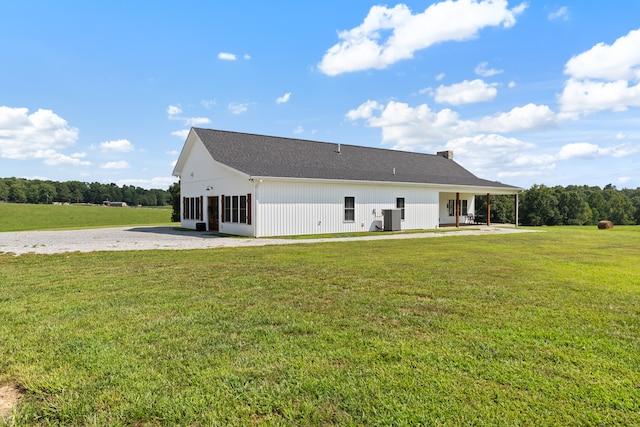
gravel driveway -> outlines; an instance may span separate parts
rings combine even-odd
[[[18,255],[29,253],[44,254],[71,252],[117,251],[166,249],[178,250],[229,247],[275,245],[368,240],[448,237],[466,235],[508,234],[513,233],[528,232],[532,230],[497,227],[492,226],[466,230],[464,229],[441,233],[391,234],[381,233],[375,236],[320,239],[287,239],[219,237],[203,232],[176,230],[172,227],[127,227],[56,231],[0,232],[0,253],[11,253]]]

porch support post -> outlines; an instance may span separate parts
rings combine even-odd
[[[514,213],[515,227],[518,227],[519,221],[519,196],[517,192],[514,196]]]
[[[455,208],[456,222],[456,227],[459,227],[460,225],[460,194],[458,191],[456,194],[456,204]]]
[[[490,204],[490,193],[487,193],[486,200],[486,210],[487,208],[486,215],[486,220],[487,226],[490,226],[490,215],[491,211]]]

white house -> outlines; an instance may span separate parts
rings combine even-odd
[[[513,195],[517,210],[517,195],[520,188],[476,177],[453,160],[453,153],[446,151],[433,155],[357,146],[198,128],[191,128],[172,175],[181,178],[181,225],[186,228],[216,231],[221,233],[257,237],[366,231],[386,228],[382,211],[387,211],[388,218],[400,216],[399,223],[401,229],[435,229],[442,225],[459,225],[469,221],[475,213],[474,195],[507,194]],[[489,218],[490,202],[487,211],[477,215]]]

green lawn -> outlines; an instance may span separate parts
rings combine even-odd
[[[102,227],[112,227],[134,225],[170,224],[171,220],[172,207],[150,208],[138,208],[128,207],[124,208],[95,206],[65,205],[45,205],[0,203],[0,232],[11,231],[43,230],[60,229]]]
[[[314,244],[188,251],[109,252],[50,255],[0,255],[0,383],[12,382],[26,391],[13,422],[17,425],[463,425],[511,426],[640,425],[640,227],[617,227],[612,230],[589,228],[547,228],[545,233]]]

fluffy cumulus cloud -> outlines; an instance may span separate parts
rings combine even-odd
[[[107,152],[111,151],[112,152],[130,152],[135,149],[134,145],[129,141],[125,139],[119,139],[121,140],[108,141],[100,143],[100,147],[102,151]]]
[[[381,128],[384,142],[394,144],[396,148],[408,150],[418,149],[433,152],[440,148],[443,143],[453,139],[473,136],[478,134],[505,133],[536,130],[551,126],[555,123],[555,115],[548,106],[531,104],[520,107],[516,107],[507,112],[481,118],[477,120],[463,120],[457,112],[447,108],[437,111],[432,110],[426,103],[413,107],[405,103],[395,101],[391,101],[384,105],[370,100],[345,114],[350,121],[364,120],[367,126]]]
[[[480,79],[476,79],[471,81],[465,80],[465,81],[448,86],[441,85],[436,89],[434,98],[436,102],[453,105],[467,104],[492,100],[497,94],[496,84],[489,84]]]
[[[527,152],[535,148],[534,144],[512,137],[508,137],[497,134],[479,134],[474,136],[457,138],[446,142],[445,149],[454,151],[456,157],[461,157],[465,159],[465,165],[478,173],[496,176],[502,178],[517,176],[530,176],[539,174],[541,171],[555,168],[554,156],[526,154]],[[513,166],[507,170],[503,165]]]
[[[609,148],[603,148],[583,143],[568,144],[556,151],[546,151],[532,143],[509,134],[541,130],[557,124],[556,114],[546,105],[529,104],[514,108],[508,111],[471,120],[464,120],[457,111],[447,108],[435,110],[424,104],[413,106],[397,101],[391,101],[385,104],[369,100],[347,113],[346,118],[351,121],[363,121],[367,126],[379,128],[382,134],[383,143],[400,150],[434,152],[444,149],[453,150],[456,158],[472,170],[482,176],[494,176],[500,179],[518,176],[538,176],[544,172],[555,168],[558,161],[591,156],[618,155],[623,152],[627,154],[638,148],[630,144]]]
[[[78,129],[70,126],[65,120],[50,110],[40,109],[30,114],[28,108],[16,108],[4,106],[0,106],[0,157],[20,160],[39,159],[48,165],[72,165],[83,166],[90,165],[90,162],[83,160],[85,153],[76,153],[69,155],[64,154],[60,151],[74,146],[78,138]]]
[[[640,29],[631,31],[626,35],[619,38],[612,44],[598,43],[590,49],[571,58],[565,66],[565,72],[569,77],[559,98],[560,111],[563,118],[574,118],[604,110],[623,111],[631,107],[636,107],[640,106],[640,44]]]
[[[527,6],[523,3],[509,10],[507,0],[461,0],[457,1],[445,1],[431,5],[421,13],[414,14],[404,3],[391,8],[384,6],[373,6],[361,24],[353,29],[340,32],[338,36],[341,41],[327,51],[318,67],[325,74],[333,76],[348,72],[352,72],[370,69],[382,69],[401,60],[412,58],[415,52],[441,42],[450,41],[462,41],[474,38],[482,28],[493,26],[511,27],[515,24],[516,18]],[[386,39],[382,34],[390,34]]]

